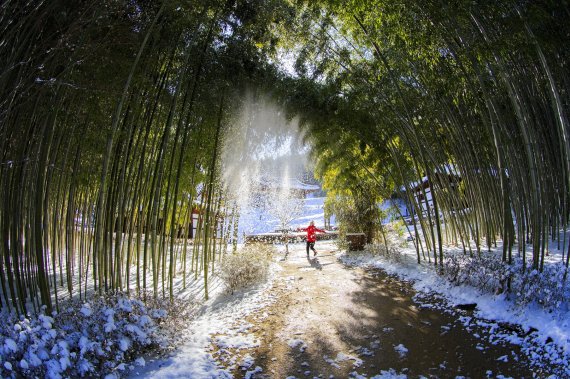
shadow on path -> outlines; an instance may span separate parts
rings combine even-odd
[[[323,267],[319,261],[319,260],[317,257],[311,258],[308,256],[307,255],[307,260],[311,267],[312,267],[318,270],[322,270]]]
[[[271,316],[255,323],[260,344],[254,355],[256,364],[264,370],[251,378],[322,377],[346,378],[358,374],[370,377],[391,369],[412,378],[421,376],[443,378],[462,376],[469,378],[487,378],[502,375],[517,378],[534,376],[526,366],[517,346],[492,345],[482,336],[483,332],[472,328],[467,330],[455,315],[432,309],[423,308],[412,300],[415,293],[409,284],[387,275],[382,271],[367,271],[347,268],[340,264],[332,254],[324,254],[314,258],[307,258],[309,266],[299,265],[304,259],[292,253],[292,258],[283,264],[282,279],[277,281],[272,291],[279,299],[266,310]],[[466,313],[461,313],[462,317],[473,317]]]

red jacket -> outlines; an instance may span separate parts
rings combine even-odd
[[[307,231],[307,242],[315,242],[316,240],[316,232],[326,233],[324,232],[326,231],[319,229],[313,225],[310,225],[306,228],[302,228],[299,230],[303,231]]]

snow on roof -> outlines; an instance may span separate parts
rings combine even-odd
[[[305,183],[296,178],[290,178],[287,180],[285,180],[274,178],[270,180],[263,178],[259,181],[261,185],[272,188],[287,188],[293,190],[316,191],[320,189],[320,186],[316,185],[310,184]]]
[[[313,185],[301,182],[301,181],[297,179],[294,179],[289,181],[288,189],[289,188],[293,189],[306,190],[310,190],[308,191],[314,190],[318,190],[321,188],[317,185]]]
[[[434,171],[434,174],[445,174],[457,176],[461,176],[460,172],[456,169],[455,165],[451,164],[446,164],[436,168]],[[423,176],[420,181],[408,182],[408,186],[412,189],[418,188],[421,184],[425,184],[429,181],[427,176]],[[400,192],[405,192],[407,187],[403,184],[400,188]]]

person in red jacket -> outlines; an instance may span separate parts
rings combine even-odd
[[[316,234],[317,232],[326,233],[326,231],[324,230],[318,229],[318,228],[314,226],[314,221],[311,221],[309,226],[305,228],[301,228],[298,230],[302,231],[306,231],[307,233],[307,246],[306,244],[307,258],[309,255],[309,250],[310,248],[313,252],[315,257],[317,254],[317,252],[314,247],[316,240]]]

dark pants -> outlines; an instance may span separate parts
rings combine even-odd
[[[314,252],[316,253],[316,250],[314,248],[315,242],[311,242],[307,241],[306,249],[307,253],[308,256],[309,254],[309,249],[310,249]]]

